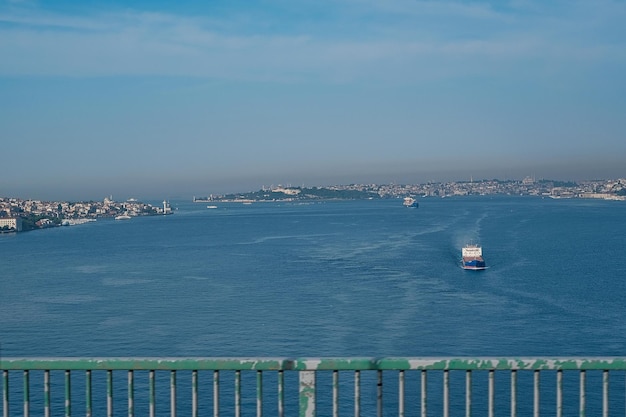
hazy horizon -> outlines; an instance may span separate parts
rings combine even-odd
[[[379,2],[375,0],[226,2],[100,1],[0,0],[0,131],[3,153],[0,165],[0,195],[28,198],[72,200],[99,199],[109,195],[127,198],[154,199],[255,190],[272,184],[327,185],[358,183],[415,183],[477,179],[519,179],[529,176],[559,180],[612,179],[626,177],[626,28],[626,3],[612,0],[472,2],[457,0]]]
[[[192,186],[202,181],[191,182],[189,185],[169,186],[161,184],[133,186],[123,186],[98,185],[83,189],[79,188],[64,189],[60,187],[49,190],[42,190],[35,186],[31,192],[24,195],[6,194],[0,194],[0,198],[15,198],[45,201],[99,201],[109,197],[117,201],[125,201],[132,198],[142,201],[159,201],[163,199],[190,199],[194,197],[205,197],[211,195],[220,195],[253,192],[266,188],[278,186],[289,187],[325,187],[355,184],[397,185],[417,185],[431,182],[436,183],[498,180],[503,181],[509,180],[520,181],[525,178],[530,177],[536,180],[570,181],[577,182],[600,180],[622,180],[624,176],[601,177],[537,176],[532,174],[505,176],[482,176],[470,175],[466,177],[444,176],[433,176],[429,179],[421,181],[399,180],[373,181],[347,180],[343,182],[329,182],[320,178],[319,182],[311,181],[273,181],[258,183],[243,181],[216,185]],[[418,175],[428,179],[429,175]],[[395,178],[406,178],[401,175]]]

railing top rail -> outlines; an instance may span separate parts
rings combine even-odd
[[[259,357],[255,358],[223,357],[166,357],[160,358],[140,357],[92,358],[62,357],[42,358],[38,357],[26,358],[8,358],[0,358],[0,370],[180,370],[255,370],[264,371],[293,370],[297,371],[352,370],[530,370],[626,370],[626,357],[447,357],[387,357],[383,358],[357,357],[284,358]]]

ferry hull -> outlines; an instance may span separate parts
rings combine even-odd
[[[462,268],[466,270],[483,270],[487,268],[484,262],[476,264],[470,263],[466,263],[462,261]]]

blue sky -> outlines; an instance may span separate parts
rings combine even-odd
[[[408,183],[485,178],[545,178],[573,180],[626,177],[626,3],[620,0],[514,1],[305,0],[299,1],[70,1],[0,0],[0,138],[4,152],[0,168],[0,195],[29,198],[72,199],[184,197],[259,189],[262,185],[325,185],[354,183]]]

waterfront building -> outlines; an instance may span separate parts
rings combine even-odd
[[[9,218],[0,218],[0,230],[5,229],[5,228],[10,230],[17,231],[22,231],[22,219],[18,217],[13,217]]]

